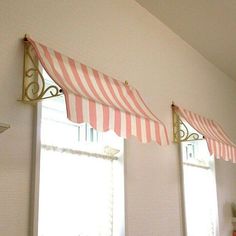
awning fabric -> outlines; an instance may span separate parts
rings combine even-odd
[[[221,158],[227,161],[231,160],[231,161],[235,163],[236,161],[236,146],[230,139],[226,134],[219,124],[214,121],[210,119],[208,119],[195,113],[175,105],[174,107],[174,111],[176,112],[182,117],[197,131],[201,134],[203,135],[207,142],[210,154],[215,156],[217,159]]]
[[[87,122],[94,128],[101,131],[113,130],[118,135],[127,138],[132,135],[137,137],[142,142],[149,142],[152,140],[162,145],[169,143],[165,125],[151,112],[144,102],[138,91],[122,82],[112,78],[111,77],[62,54],[61,53],[31,39],[27,37],[28,42],[32,45],[41,64],[49,75],[63,90],[65,96],[67,108],[67,114],[69,119],[74,122],[79,123]]]

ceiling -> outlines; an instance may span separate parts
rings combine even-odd
[[[158,18],[178,35],[210,61],[236,81],[236,0],[136,0],[139,4],[145,8],[151,13]]]

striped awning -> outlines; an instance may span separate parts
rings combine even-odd
[[[132,136],[136,136],[141,142],[149,142],[152,140],[162,145],[169,143],[165,125],[151,112],[144,102],[138,91],[130,86],[109,76],[64,55],[59,52],[33,40],[27,36],[28,41],[33,47],[36,55],[43,67],[51,78],[61,87],[65,96],[67,108],[67,114],[69,119],[74,122],[79,123],[87,122],[94,128],[101,131],[113,130],[118,135],[125,138]]]
[[[193,112],[187,110],[181,107],[175,105],[174,107],[174,111],[176,112],[182,117],[197,131],[204,136],[204,137],[207,142],[210,154],[219,159],[221,158],[227,161],[231,161],[235,163],[236,161],[236,146],[230,139],[226,134],[220,125],[216,122],[210,119],[208,119]]]

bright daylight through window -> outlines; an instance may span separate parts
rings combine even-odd
[[[38,227],[38,236],[124,236],[124,208],[123,151],[123,139],[117,136],[111,131],[102,133],[95,130],[88,124],[74,124],[66,119],[66,109],[63,96],[52,99],[49,99],[42,102],[41,113],[41,144],[39,194]]]
[[[181,143],[181,153],[182,158],[181,162],[183,178],[183,192],[185,215],[185,228],[187,236],[219,236],[218,231],[218,222],[217,199],[216,191],[215,174],[214,157],[210,156],[206,142],[200,134],[200,140],[190,141],[186,141]],[[193,133],[198,133],[186,123],[185,124],[189,131],[193,131]]]

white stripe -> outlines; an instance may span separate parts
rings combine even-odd
[[[144,118],[141,118],[141,132],[142,142],[146,143],[147,141],[147,134],[146,123]]]
[[[115,112],[113,108],[109,107],[109,130],[114,130],[115,124]]]
[[[226,154],[228,160],[232,159],[230,157],[229,147],[226,143],[224,146],[225,146]]]
[[[37,44],[36,45],[36,46],[41,57],[43,61],[45,66],[46,66],[46,71],[52,75],[54,77],[50,79],[56,80],[54,79],[56,79],[57,84],[60,84],[58,80],[57,79],[56,75],[55,75],[51,66],[49,62],[46,58],[43,50],[41,46]]]
[[[89,116],[89,101],[87,99],[83,98],[82,99],[82,103],[83,117],[84,122],[89,123],[90,123]]]
[[[235,152],[236,149],[232,150],[234,151],[233,154],[233,162],[236,163],[236,150]]]
[[[208,147],[208,148],[210,155],[214,154],[213,143],[211,139],[206,139]]]
[[[163,125],[159,124],[160,134],[160,140],[163,145],[166,145],[167,144],[165,132],[165,127],[164,129]]]
[[[129,108],[125,103],[125,102],[120,95],[117,87],[112,80],[111,80],[110,84],[113,90],[115,95],[119,101],[122,106],[125,108],[121,109],[129,112],[132,113],[132,112]],[[128,99],[128,94],[126,93],[127,94],[123,94],[126,99]]]
[[[65,66],[67,72],[71,82],[76,90],[76,94],[80,93],[79,94],[85,97],[85,95],[82,91],[80,87],[75,78],[71,69],[71,67],[69,63],[69,58],[67,57],[62,56],[63,62]]]
[[[140,133],[141,137],[140,137],[142,141],[142,142],[146,143],[147,142],[146,133],[146,129],[144,117],[143,119],[141,116],[140,121]]]
[[[70,118],[73,122],[77,122],[76,106],[75,97],[72,93],[68,93],[68,101],[69,107],[66,108],[69,109],[70,114]]]
[[[66,85],[67,89],[68,89],[72,92],[76,93],[75,89],[71,86],[70,85],[67,81],[63,74],[62,70],[59,63],[57,59],[54,51],[52,52],[50,52],[53,62],[55,68],[58,74],[60,75],[63,80],[65,85]]]
[[[136,119],[137,118],[133,115],[129,116],[131,117],[131,135],[132,135],[136,136],[137,134]]]
[[[99,87],[96,81],[96,79],[93,72],[92,68],[88,67],[87,66],[88,73],[91,80],[91,84],[92,83],[95,90],[100,99],[101,100],[102,100],[102,104],[103,103],[107,105],[107,103],[106,99],[103,95],[102,92]],[[100,75],[98,72],[99,77],[100,79]],[[97,102],[101,102],[101,101],[99,101]]]
[[[228,146],[229,148],[229,153],[231,161],[233,161],[233,154],[232,156],[233,151],[233,147],[232,146]]]
[[[83,73],[82,68],[80,63],[75,62],[76,69],[79,76],[81,80],[81,82],[83,85],[86,91],[89,95],[94,101],[97,101],[97,99],[91,90]]]
[[[225,133],[223,129],[222,130],[221,126],[216,123],[215,124],[217,127],[217,131],[220,132],[221,137],[225,140],[225,142],[229,144],[230,145],[235,146],[235,145],[229,138]]]
[[[211,137],[215,139],[219,139],[220,138],[221,141],[220,135],[219,137],[218,133],[217,129],[215,129],[214,125],[210,122],[211,121],[207,119],[202,117],[202,119],[203,119],[205,123],[204,124],[205,129],[207,130],[207,134]]]
[[[154,141],[156,141],[155,125],[154,121],[150,120],[150,129],[151,139]]]
[[[102,73],[103,78],[102,76],[101,82],[105,92],[107,95],[107,96],[115,106],[117,108],[121,110],[123,110],[117,103],[113,97],[113,96],[110,91],[106,82],[103,74]],[[110,106],[114,106],[111,104],[107,101],[107,105],[108,103]]]
[[[127,137],[126,128],[126,113],[121,111],[120,113],[121,115],[121,132],[120,133],[122,137],[126,138]]]
[[[215,158],[220,159],[220,143],[215,141],[214,139],[213,141],[216,147],[216,153],[214,153],[215,155],[214,154]]]
[[[130,95],[127,91],[127,88],[124,86],[121,87],[124,95],[129,104],[135,112],[137,114],[142,117],[146,117],[146,115],[140,112],[138,108],[136,106],[133,100]],[[135,89],[131,88],[133,87],[128,87],[128,91],[130,89],[133,93],[133,94],[135,93]]]
[[[219,156],[216,158],[220,159],[221,157],[222,150],[221,145],[221,143],[219,142],[214,142],[217,143],[218,151],[216,155]]]
[[[103,108],[101,104],[97,103],[96,104],[96,119],[97,123],[96,121],[97,130],[102,131],[103,131],[103,118],[104,120],[103,115]]]

